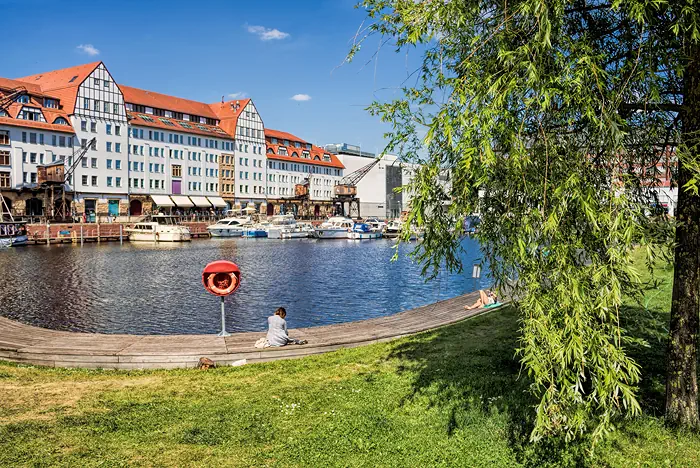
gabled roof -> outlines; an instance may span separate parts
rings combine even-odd
[[[99,61],[90,63],[53,71],[46,72],[17,79],[30,85],[38,85],[43,92],[47,92],[59,99],[61,102],[65,111],[71,114],[74,112],[77,98],[77,91],[79,87],[83,82],[102,62]]]
[[[214,126],[170,118],[162,117],[130,111],[128,111],[129,125],[142,126],[156,128],[173,132],[178,132],[195,134],[211,138],[215,138],[233,140],[233,137],[217,126]]]
[[[248,99],[241,99],[224,102],[209,104],[210,109],[215,113],[220,122],[220,126],[228,133],[232,136],[236,136],[236,129],[238,118],[244,110],[246,106],[250,103],[251,99],[247,98]]]
[[[296,141],[303,143],[308,143],[307,141],[300,138],[290,133],[272,129],[265,128],[265,138],[275,138],[283,140]]]
[[[30,93],[38,95],[43,95],[42,91],[39,85],[6,78],[0,78],[0,89],[5,90],[9,90],[20,87],[24,87]]]
[[[35,91],[36,86],[27,85],[28,103],[12,102],[5,109],[7,116],[0,117],[0,124],[26,128],[32,128],[44,130],[50,130],[74,134],[68,114],[62,109],[44,107],[44,100],[45,94]],[[21,111],[24,107],[36,109],[42,113],[46,122],[27,120],[17,118]],[[25,85],[21,82],[0,78],[0,97],[9,94],[11,89],[16,88],[16,84]],[[53,124],[58,117],[63,117],[69,125]]]
[[[172,96],[122,85],[119,86],[123,94],[126,103],[136,104],[154,108],[168,110],[208,118],[217,119],[216,115],[208,105],[204,103],[196,101]]]
[[[304,148],[296,148],[292,146],[288,147],[280,144],[275,144],[267,143],[267,148],[273,150],[273,153],[266,151],[266,155],[268,159],[283,161],[301,164],[305,164],[342,169],[345,168],[336,155],[327,151],[317,146],[313,145],[311,151]],[[279,147],[286,147],[288,155],[279,155]],[[305,159],[302,155],[304,151],[308,151],[311,159]],[[324,155],[330,155],[331,161],[323,161]],[[290,155],[294,152],[298,153],[297,157]]]

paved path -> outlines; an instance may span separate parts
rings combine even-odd
[[[309,340],[307,345],[294,345],[278,348],[257,349],[252,346],[258,338],[265,336],[265,332],[236,333],[225,338],[214,335],[139,335],[79,333],[50,330],[23,324],[0,316],[0,359],[23,363],[57,367],[75,367],[123,369],[195,367],[200,357],[206,356],[221,364],[229,364],[242,359],[252,362],[257,362],[288,358],[293,358],[390,340],[453,323],[481,313],[483,309],[466,311],[463,305],[475,303],[478,293],[466,295],[384,317],[348,323],[290,330],[290,337]]]

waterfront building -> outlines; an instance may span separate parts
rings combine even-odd
[[[239,210],[250,206],[260,213],[266,213],[266,177],[265,134],[264,123],[251,99],[233,100],[226,102],[222,102],[208,105],[220,121],[220,127],[235,139],[234,151],[230,158],[224,158],[219,167],[221,195],[233,209]]]
[[[324,217],[333,214],[332,199],[334,195],[334,186],[338,184],[342,178],[345,167],[335,154],[289,133],[267,128],[265,132],[267,147],[267,186],[268,200],[267,211],[268,215],[283,213],[290,208],[296,214],[306,217]],[[296,184],[303,184],[308,181],[308,205],[306,209],[301,199],[295,191]]]
[[[129,174],[128,184],[130,200],[130,215],[139,215],[157,208],[182,210],[195,209],[205,210],[226,208],[226,203],[220,199],[220,163],[222,159],[230,161],[234,153],[234,138],[219,126],[219,119],[208,104],[122,85],[129,122],[128,170]]]
[[[37,188],[37,166],[60,160],[64,160],[71,165],[76,137],[71,121],[60,95],[44,93],[38,85],[4,78],[0,78],[0,123],[0,195],[4,200],[3,210],[8,209],[13,213],[20,216],[41,216],[43,212],[43,195]]]
[[[74,150],[86,146],[95,139],[84,158],[76,169],[69,183],[70,189],[74,191],[74,208],[79,213],[85,212],[89,214],[98,213],[115,215],[126,214],[128,210],[128,189],[127,148],[128,142],[127,119],[123,96],[116,82],[102,62],[94,62],[88,64],[32,75],[17,80],[40,87],[41,91],[57,97],[60,103],[59,109],[68,115],[75,133]]]
[[[398,218],[402,212],[407,210],[410,196],[407,192],[395,192],[396,188],[409,183],[413,169],[411,164],[402,163],[395,155],[384,154],[379,163],[374,166],[357,185],[357,196],[360,200],[360,212],[363,217]],[[325,145],[325,149],[336,154],[339,160],[345,167],[345,175],[349,174],[369,164],[378,156],[370,152],[362,151],[359,146],[344,143]]]

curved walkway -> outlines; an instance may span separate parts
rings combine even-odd
[[[0,359],[22,363],[58,367],[73,367],[119,369],[130,369],[195,367],[201,357],[207,357],[220,364],[226,365],[244,359],[248,362],[258,362],[299,357],[368,344],[387,341],[450,324],[481,313],[483,309],[466,311],[464,305],[475,303],[478,293],[465,295],[384,317],[340,324],[289,330],[290,337],[307,340],[308,344],[300,346],[294,345],[278,348],[255,349],[253,345],[265,332],[235,333],[225,338],[214,335],[150,335],[98,334],[55,331],[23,324],[0,316]]]

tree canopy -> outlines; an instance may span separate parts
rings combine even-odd
[[[641,369],[624,351],[632,339],[620,325],[619,310],[625,295],[638,296],[642,286],[630,256],[641,247],[650,261],[671,243],[673,222],[659,212],[656,187],[660,169],[680,161],[681,193],[694,198],[699,121],[689,97],[700,82],[689,83],[694,58],[700,60],[698,8],[692,1],[510,0],[457,1],[365,0],[359,6],[366,9],[370,23],[359,35],[348,56],[351,60],[369,37],[380,35],[382,41],[421,55],[421,65],[409,78],[399,99],[371,104],[369,112],[392,124],[387,151],[397,152],[404,161],[421,163],[406,190],[412,192],[409,221],[426,231],[415,253],[430,274],[443,265],[458,270],[464,218],[477,213],[482,218],[478,236],[497,288],[509,287],[521,321],[520,357],[539,399],[532,439],[561,433],[569,439],[591,432],[596,439],[612,429],[615,418],[640,413],[635,394]],[[696,298],[684,306],[674,303],[677,311],[699,306]]]

